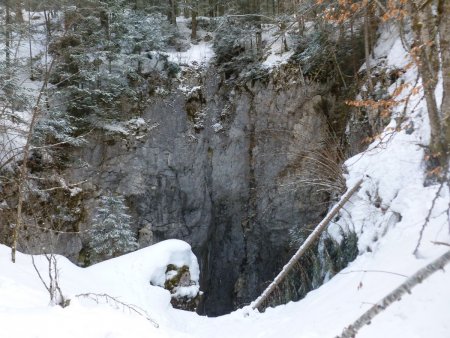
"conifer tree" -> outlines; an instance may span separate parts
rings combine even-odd
[[[137,249],[138,246],[135,235],[131,229],[131,216],[127,213],[127,209],[123,196],[115,196],[110,193],[101,197],[99,205],[96,211],[94,218],[94,222],[90,231],[91,262],[97,262],[118,256]]]

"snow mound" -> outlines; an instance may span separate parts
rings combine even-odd
[[[18,253],[16,264],[10,263],[10,248],[0,245],[0,264],[2,271],[0,278],[0,320],[2,324],[2,337],[46,337],[108,337],[112,338],[125,337],[169,337],[170,328],[158,329],[145,317],[147,316],[163,327],[172,321],[171,313],[176,312],[170,305],[171,294],[162,288],[150,284],[164,285],[167,265],[188,266],[192,280],[198,284],[199,274],[198,262],[189,245],[181,240],[167,240],[147,248],[85,268],[79,268],[63,257],[57,256],[57,265],[60,277],[59,283],[64,296],[70,300],[70,305],[64,309],[58,306],[49,306],[49,296],[32,265],[31,256]],[[35,256],[35,263],[43,278],[47,282],[48,263],[44,255]],[[139,309],[140,315],[119,303],[101,296],[105,294]],[[76,297],[81,294],[89,294],[89,297]]]

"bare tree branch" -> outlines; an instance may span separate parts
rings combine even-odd
[[[449,246],[450,248],[450,243],[435,241],[430,242],[437,245]]]
[[[107,304],[111,304],[115,306],[119,305],[133,313],[135,313],[146,318],[146,319],[152,323],[155,328],[159,328],[159,324],[149,316],[147,312],[143,309],[133,304],[129,304],[121,301],[118,299],[107,294],[87,293],[82,294],[75,295],[78,298],[87,298],[93,300],[97,303],[100,303],[99,299],[103,298]]]
[[[446,181],[442,181],[432,201],[431,207],[428,211],[424,224],[423,224],[419,234],[419,238],[416,246],[413,252],[413,254],[417,256],[418,250],[421,244],[421,243],[423,236],[424,231],[430,220],[432,212],[434,209],[436,202],[440,195],[440,193]]]
[[[381,270],[351,270],[353,271],[340,272],[337,274],[342,274],[342,275],[346,274],[357,273],[363,272],[364,273],[381,273],[390,274],[398,276],[407,278],[408,276],[406,275],[394,272]]]
[[[45,257],[48,263],[47,269],[48,277],[48,282],[44,280],[44,279],[39,269],[36,264],[35,260],[34,255],[31,255],[32,264],[41,282],[49,294],[50,302],[55,305],[59,305],[65,307],[69,305],[70,301],[65,298],[59,285],[59,270],[57,266],[57,260],[55,254],[44,254]]]

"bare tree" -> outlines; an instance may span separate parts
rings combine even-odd
[[[66,299],[63,294],[59,282],[60,278],[58,264],[56,255],[52,254],[44,254],[44,256],[47,261],[47,279],[44,277],[36,263],[34,255],[31,255],[32,263],[35,270],[40,280],[46,289],[49,294],[51,305],[59,305],[66,308],[70,303],[70,299]]]
[[[43,82],[34,106],[31,113],[31,118],[26,135],[25,145],[23,147],[21,164],[19,174],[17,181],[18,189],[18,198],[16,219],[16,223],[13,228],[12,233],[13,237],[11,249],[11,257],[13,263],[16,259],[16,252],[19,234],[20,229],[23,227],[23,209],[25,197],[25,191],[28,174],[28,163],[32,145],[32,141],[34,129],[41,115],[41,104],[47,89],[48,79],[53,66],[54,61],[52,61]]]

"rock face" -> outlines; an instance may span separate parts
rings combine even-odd
[[[89,143],[75,155],[88,164],[69,173],[75,179],[89,179],[90,188],[98,194],[108,189],[125,195],[135,222],[135,231],[140,234],[139,243],[144,246],[169,238],[178,238],[190,243],[200,262],[201,276],[201,288],[205,293],[197,311],[213,316],[223,314],[252,301],[276,274],[289,257],[289,230],[318,222],[325,212],[327,196],[314,191],[298,182],[307,154],[322,147],[327,134],[328,117],[333,113],[333,103],[318,85],[301,86],[296,67],[286,66],[256,81],[237,84],[225,82],[212,68],[204,73],[194,69],[188,70],[168,89],[159,91],[148,104],[144,116],[145,124],[137,123],[132,132],[111,134],[96,132],[90,136]]]
[[[177,267],[173,265],[168,265],[166,272],[166,281],[163,287],[171,293],[171,303],[174,308],[181,309],[187,311],[196,311],[202,294],[199,290],[199,286],[197,282],[191,280],[190,270],[188,266]]]

